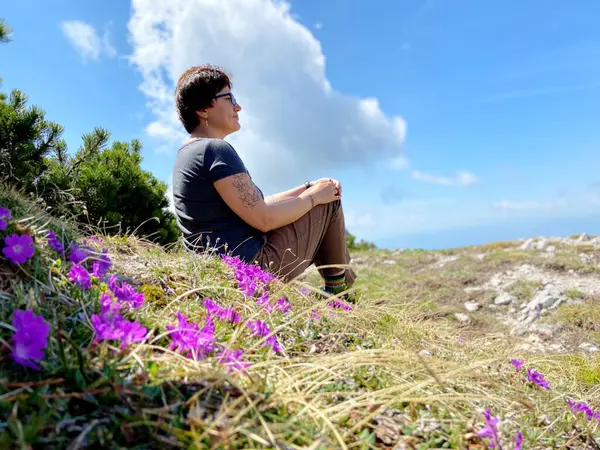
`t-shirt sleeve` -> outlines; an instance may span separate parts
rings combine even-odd
[[[233,147],[225,141],[213,141],[208,145],[206,159],[207,164],[208,178],[213,182],[217,181],[226,177],[240,173],[247,173],[247,170],[243,162]]]

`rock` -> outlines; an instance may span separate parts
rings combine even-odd
[[[363,264],[366,262],[364,258],[358,257],[357,258],[353,258],[350,260],[350,264],[354,264],[359,265]]]
[[[482,288],[478,287],[467,287],[463,289],[465,293],[472,293],[477,292],[482,290]]]
[[[559,343],[554,343],[556,344],[552,344],[548,345],[548,349],[555,352],[562,353],[566,352],[567,350],[563,345]]]
[[[466,314],[462,313],[455,313],[455,317],[460,323],[464,323],[465,324],[470,322],[471,321],[470,317]]]
[[[544,238],[545,239],[542,239],[536,243],[535,248],[538,250],[544,250],[548,243],[548,240]]]
[[[537,335],[535,334],[531,334],[527,337],[527,341],[531,343],[537,344],[541,344],[542,343],[542,339]]]
[[[558,329],[558,327],[552,325],[546,324],[534,324],[529,327],[529,331],[540,335],[545,338],[549,339],[553,337],[555,333]]]
[[[477,303],[479,302],[471,301],[467,301],[469,302],[465,302],[464,305],[465,309],[469,312],[473,312],[477,311],[481,308],[481,304]]]
[[[519,250],[532,250],[534,247],[534,239],[532,238],[528,239],[519,247]]]
[[[397,261],[395,260],[385,260],[384,259],[383,264],[389,265],[393,265],[397,264]]]
[[[557,306],[568,299],[562,294],[561,290],[552,284],[549,284],[544,287],[544,289],[536,294],[532,300],[528,303],[527,308],[529,310],[538,310],[552,307],[555,305]]]
[[[589,343],[584,343],[580,344],[578,348],[592,353],[594,352],[598,352],[600,350],[597,346],[593,344],[588,342]]]
[[[552,253],[552,254],[556,252],[556,246],[552,245],[549,246],[545,248],[547,249],[545,251],[548,253]]]
[[[530,310],[527,314],[527,315],[523,317],[520,321],[524,326],[530,325],[534,322],[539,319],[540,315],[540,310],[535,309],[537,310]]]
[[[419,356],[424,357],[431,357],[433,356],[433,352],[430,350],[428,350],[424,349],[419,352]]]
[[[584,232],[577,238],[577,242],[584,242],[590,239],[588,234]]]
[[[512,303],[517,298],[512,295],[508,293],[504,292],[501,293],[501,294],[497,296],[494,300],[494,304],[500,306],[508,305]]]

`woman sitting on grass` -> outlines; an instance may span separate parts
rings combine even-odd
[[[175,94],[178,116],[190,136],[178,151],[173,174],[173,196],[177,220],[187,247],[197,251],[209,250],[233,255],[248,263],[254,263],[286,281],[296,278],[311,264],[316,264],[325,283],[325,292],[338,294],[354,283],[357,274],[347,266],[350,259],[345,240],[345,224],[341,201],[342,188],[339,182],[331,179],[322,179],[267,197],[253,182],[249,173],[236,151],[224,138],[240,129],[239,116],[241,109],[232,92],[230,79],[222,70],[213,66],[205,65],[190,68],[182,74],[178,81]]]

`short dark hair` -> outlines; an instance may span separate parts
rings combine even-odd
[[[175,92],[176,107],[179,118],[188,133],[192,133],[199,124],[199,119],[196,112],[212,105],[215,97],[220,91],[226,87],[231,87],[230,77],[219,67],[210,65],[193,66],[185,71],[179,78]]]

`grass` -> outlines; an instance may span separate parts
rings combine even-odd
[[[537,281],[525,280],[521,279],[516,281],[507,287],[506,291],[511,294],[515,296],[520,302],[531,300],[537,290],[543,286],[543,283]]]
[[[528,358],[525,365],[543,372],[552,385],[548,392],[523,381],[508,360],[521,356],[493,318],[480,313],[468,328],[457,323],[450,313],[470,297],[463,288],[478,284],[500,267],[511,264],[511,252],[502,250],[509,263],[496,256],[482,262],[455,248],[458,259],[447,263],[442,270],[435,267],[439,252],[408,251],[395,255],[383,250],[360,251],[352,255],[375,261],[361,268],[356,286],[360,293],[352,311],[333,310],[317,295],[300,293],[301,286],[317,291],[320,280],[311,273],[299,284],[269,284],[271,298],[287,297],[293,306],[291,312],[266,314],[239,287],[232,270],[219,257],[190,254],[178,248],[164,249],[132,236],[104,237],[103,244],[89,243],[94,249],[107,248],[114,265],[110,271],[130,277],[146,298],[143,308],[126,312],[127,319],[138,321],[149,330],[148,340],[120,349],[116,341],[95,342],[90,316],[99,311],[98,293],[107,286],[99,281],[87,292],[70,283],[67,276],[69,264],[45,245],[46,224],[39,215],[17,211],[15,218],[36,236],[36,254],[30,262],[18,267],[0,258],[0,266],[10,287],[0,294],[0,345],[0,448],[167,448],[272,449],[483,448],[490,442],[475,435],[484,425],[482,410],[487,408],[502,420],[501,434],[505,449],[512,448],[511,439],[519,430],[524,434],[524,448],[593,448],[599,446],[598,424],[573,415],[564,402],[569,397],[599,406],[600,361],[573,355],[549,355]],[[186,314],[190,322],[203,322],[206,312],[201,302],[208,297],[223,306],[234,308],[243,318],[239,324],[216,323],[216,341],[231,349],[242,348],[249,367],[243,372],[228,370],[214,355],[202,360],[193,360],[170,350],[166,326],[175,324],[177,311]],[[18,366],[10,357],[14,309],[32,309],[52,326],[40,372]],[[263,340],[251,336],[245,323],[256,318],[266,320],[284,349],[280,355],[263,347]],[[570,314],[593,322],[591,311]],[[396,259],[397,265],[377,264],[384,259]],[[57,221],[53,228],[73,228]],[[313,309],[321,318],[313,319]],[[424,349],[432,356],[421,356]]]

